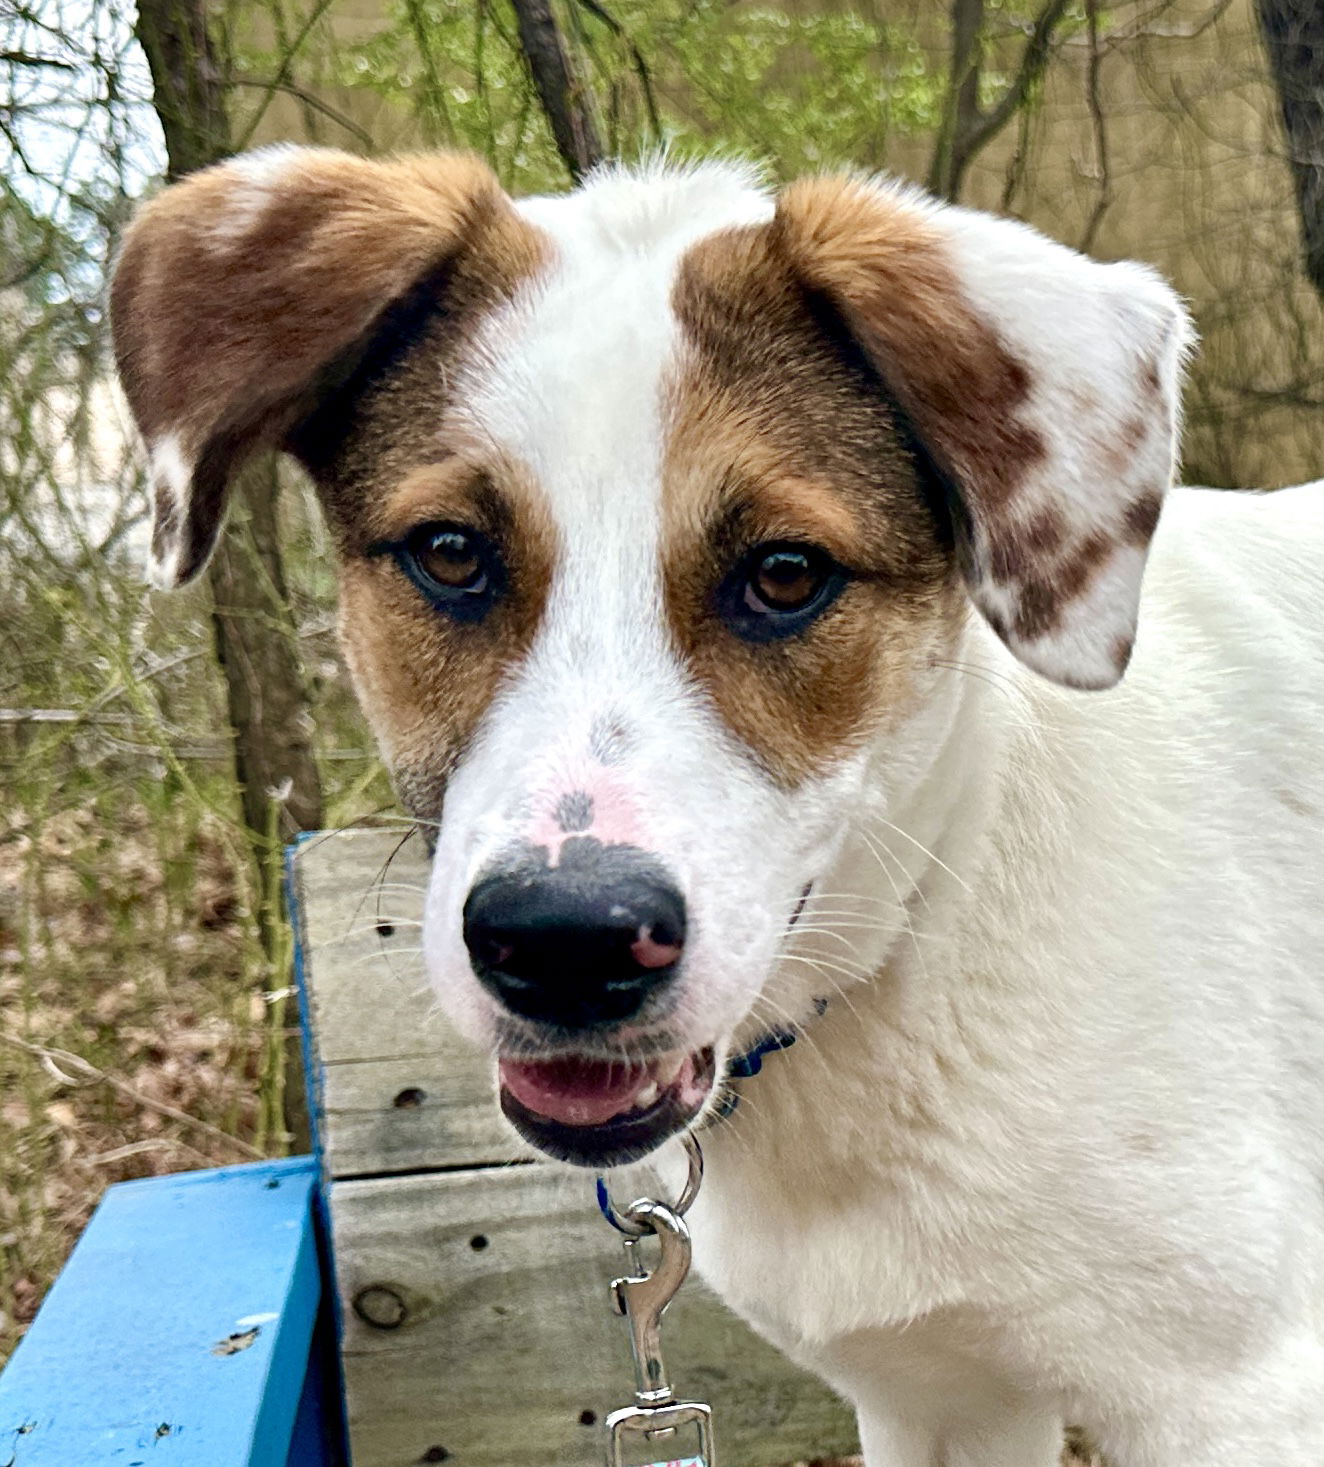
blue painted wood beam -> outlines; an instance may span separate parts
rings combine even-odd
[[[337,1459],[335,1446],[317,1424],[319,1383],[314,1337],[323,1295],[312,1203],[318,1176],[312,1157],[127,1182],[110,1189],[0,1380],[0,1467],[293,1467],[330,1467]],[[291,1454],[299,1420],[297,1458]]]

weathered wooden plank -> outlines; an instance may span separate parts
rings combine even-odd
[[[629,1400],[631,1369],[625,1329],[610,1313],[606,1286],[623,1261],[616,1237],[596,1213],[587,1178],[541,1162],[510,1167],[524,1153],[499,1120],[490,1063],[460,1040],[436,1011],[422,969],[417,942],[427,873],[422,842],[401,843],[395,830],[356,830],[308,839],[294,855],[295,892],[321,1143],[328,1174],[337,1281],[344,1323],[343,1352],[354,1467],[406,1467],[441,1459],[463,1467],[542,1467],[549,1461],[584,1467],[602,1462],[601,1421],[608,1410]],[[714,1398],[722,1461],[735,1467],[827,1455],[854,1445],[853,1423],[845,1407],[755,1337],[693,1281],[668,1318],[667,1341],[679,1385]]]
[[[491,1062],[458,1037],[437,1010],[424,973],[418,944],[427,869],[423,843],[413,836],[403,844],[397,830],[362,829],[321,834],[300,844],[292,861],[308,1024],[316,1076],[315,1095],[324,1164],[333,1177],[371,1176],[504,1162],[529,1156],[501,1121],[495,1100]]]
[[[343,1351],[354,1467],[410,1467],[420,1461],[445,1460],[459,1467],[596,1467],[602,1460],[601,1421],[608,1410],[629,1400],[632,1377],[625,1326],[611,1314],[607,1286],[624,1261],[617,1239],[596,1212],[587,1178],[539,1164],[332,1184],[330,1196],[344,1324]],[[677,1387],[715,1402],[721,1459],[727,1467],[751,1467],[853,1450],[855,1435],[850,1412],[817,1382],[797,1371],[717,1302],[695,1278],[667,1313],[666,1346]]]

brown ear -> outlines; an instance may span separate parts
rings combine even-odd
[[[973,602],[1013,653],[1042,674],[1074,688],[1107,688],[1119,679],[1131,655],[1145,555],[1174,469],[1181,363],[1191,336],[1186,313],[1173,293],[1143,265],[1096,263],[1012,221],[937,204],[908,189],[860,180],[828,177],[794,184],[781,196],[771,230],[774,243],[803,282],[830,297],[910,419],[916,433],[950,487],[963,572]]]
[[[466,155],[433,154],[376,162],[329,150],[280,147],[245,155],[192,176],[170,188],[140,211],[127,236],[112,285],[111,302],[116,358],[123,386],[148,450],[154,489],[153,580],[161,586],[181,585],[202,569],[218,534],[227,482],[244,457],[259,446],[276,446],[313,407],[326,380],[370,340],[374,325],[392,303],[481,234],[501,234],[494,264],[510,276],[509,289],[532,267],[536,244],[484,163]]]

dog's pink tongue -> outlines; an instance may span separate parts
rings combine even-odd
[[[577,1057],[568,1057],[544,1062],[501,1060],[499,1070],[501,1084],[526,1108],[540,1116],[575,1126],[599,1125],[633,1108],[636,1098],[653,1077],[648,1066],[632,1066]]]

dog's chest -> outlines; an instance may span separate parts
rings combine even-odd
[[[1023,1309],[1039,1290],[1037,1234],[1044,1224],[1036,1199],[1017,1177],[1011,1140],[997,1135],[997,1123],[964,1125],[960,1113],[939,1120],[921,1112],[908,1122],[882,1104],[869,1116],[837,1110],[825,1122],[795,1106],[785,1106],[786,1126],[767,1124],[779,1106],[768,1088],[778,1082],[770,1065],[748,1097],[749,1110],[759,1107],[761,1124],[742,1126],[743,1114],[715,1128],[704,1138],[710,1172],[693,1217],[696,1264],[709,1283],[755,1326],[791,1351],[804,1342],[816,1346],[859,1329],[911,1328],[957,1309],[967,1321],[1005,1319],[1009,1308]]]

